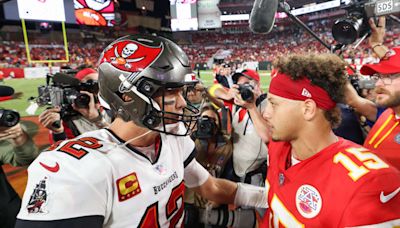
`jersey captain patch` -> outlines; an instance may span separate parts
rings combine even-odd
[[[128,174],[128,175],[117,180],[116,183],[117,184],[119,201],[121,202],[129,199],[137,195],[141,192],[141,188],[137,177],[135,172]]]
[[[297,190],[296,197],[296,205],[297,209],[302,216],[306,218],[312,218],[318,215],[321,209],[322,205],[322,199],[320,194],[317,189],[310,185],[303,185]]]

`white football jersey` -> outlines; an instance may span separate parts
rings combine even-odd
[[[97,215],[104,216],[104,227],[179,227],[183,219],[184,169],[194,158],[194,142],[188,137],[178,137],[170,135],[161,134],[160,143],[156,146],[157,156],[153,163],[144,155],[133,147],[121,145],[125,143],[107,128],[83,134],[74,139],[65,141],[51,147],[48,151],[41,153],[35,161],[28,168],[29,177],[18,218],[24,220],[56,220]]]

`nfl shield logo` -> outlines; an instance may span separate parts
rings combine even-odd
[[[322,205],[322,199],[320,194],[317,189],[310,185],[303,185],[297,190],[296,197],[296,205],[297,209],[302,216],[306,218],[312,218],[318,215],[321,209]]]

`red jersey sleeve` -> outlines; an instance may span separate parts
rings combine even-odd
[[[400,226],[400,176],[399,172],[390,172],[372,178],[366,181],[354,195],[354,196],[345,210],[342,218],[340,227],[366,226],[381,227],[395,227]],[[368,214],[370,216],[364,216]]]

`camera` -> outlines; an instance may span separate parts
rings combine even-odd
[[[12,127],[18,124],[20,120],[20,116],[18,112],[11,110],[4,109],[0,109],[0,127]]]
[[[194,132],[194,137],[198,139],[209,139],[215,136],[217,132],[217,126],[214,120],[211,118],[207,116],[201,116],[197,121],[197,129],[195,133]]]
[[[238,89],[243,100],[249,102],[253,100],[254,99],[254,95],[252,91],[254,88],[253,86],[247,83],[245,84],[239,84],[239,88]]]
[[[361,94],[362,96],[362,89],[374,89],[376,81],[368,77],[364,77],[360,78],[355,75],[353,76],[349,76],[349,78],[348,78],[351,84],[360,96]]]
[[[347,45],[353,43],[358,39],[368,34],[370,30],[368,23],[368,19],[372,17],[381,16],[392,14],[400,12],[400,0],[351,0],[348,4],[341,7],[341,8],[346,10],[348,15],[344,18],[338,19],[334,24],[332,28],[332,34],[335,40],[341,44]]]
[[[80,114],[72,108],[72,103],[78,108],[88,108],[90,100],[90,96],[86,94],[80,93],[80,91],[86,91],[94,94],[98,94],[98,83],[92,80],[85,82],[84,83],[73,77],[74,71],[69,71],[67,72],[57,73],[53,75],[48,73],[47,78],[47,84],[42,86],[38,87],[39,96],[35,99],[39,106],[49,105],[53,107],[57,106],[61,108],[60,118],[76,116]],[[49,82],[52,80],[52,83]]]

